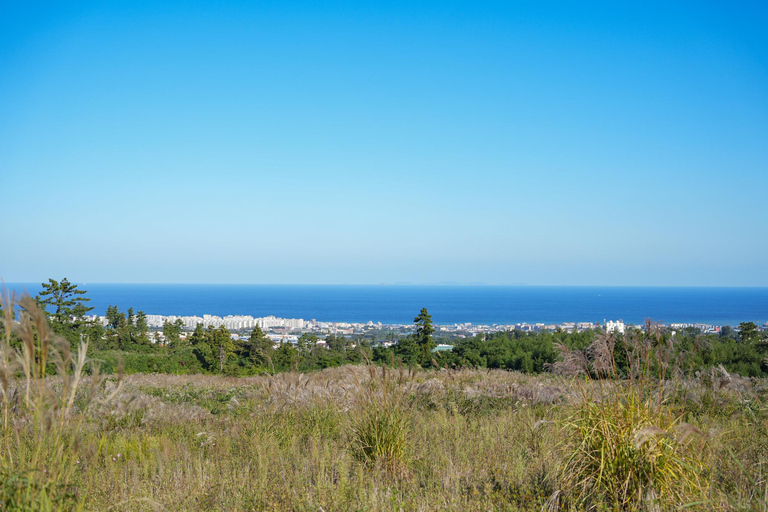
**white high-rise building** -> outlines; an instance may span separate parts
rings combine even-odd
[[[605,321],[605,326],[606,332],[618,332],[621,334],[625,334],[625,325],[622,319],[615,321]]]

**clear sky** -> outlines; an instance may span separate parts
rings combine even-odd
[[[0,1],[0,278],[38,283],[50,277],[81,282],[299,283],[482,283],[486,284],[768,286],[768,4],[764,2],[548,2],[544,1],[214,2],[168,1],[42,2]]]

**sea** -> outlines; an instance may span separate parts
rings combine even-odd
[[[186,316],[207,314],[220,316],[233,315],[269,316],[333,322],[380,322],[384,324],[410,324],[422,308],[427,308],[436,324],[505,325],[523,323],[602,322],[606,320],[620,320],[640,326],[646,318],[665,323],[695,323],[736,326],[741,322],[751,321],[761,325],[768,322],[768,287],[593,287],[525,286],[428,286],[402,285],[243,285],[221,284],[128,284],[76,283],[81,290],[86,290],[94,314],[103,315],[109,305],[116,305],[122,311],[132,308],[149,314]],[[42,289],[39,283],[6,283],[8,289],[35,295]]]

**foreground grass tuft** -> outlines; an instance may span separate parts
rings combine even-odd
[[[645,335],[633,334],[625,338],[620,351],[616,350],[616,339],[611,332],[599,336],[581,353],[565,350],[560,368],[569,370],[575,377],[574,382],[579,397],[574,412],[562,422],[566,436],[564,447],[565,458],[560,475],[568,499],[579,508],[607,508],[619,510],[656,510],[706,505],[710,499],[706,442],[702,430],[682,420],[686,407],[684,395],[676,389],[683,377],[671,381],[672,391],[665,376],[671,371],[679,372],[671,359],[673,352],[670,342],[663,342],[649,321]],[[617,353],[628,361],[630,374],[620,380],[615,358]],[[682,403],[671,398],[682,396]]]
[[[565,421],[571,448],[562,470],[565,487],[571,491],[573,500],[578,507],[587,507],[598,504],[607,504],[616,509],[625,510],[653,509],[660,506],[677,508],[694,504],[700,505],[708,497],[707,468],[701,441],[701,432],[694,426],[681,423],[669,410],[657,408],[650,400],[644,400],[635,389],[613,389],[611,397],[603,402],[584,402],[574,414]]]
[[[352,441],[352,451],[358,460],[371,464],[381,463],[391,468],[403,467],[410,445],[412,414],[412,409],[408,402],[408,380],[404,379],[402,371],[388,378],[386,365],[381,370],[381,378],[377,379],[375,368],[370,366],[371,378],[366,384],[361,384],[362,391],[359,396],[351,421]]]

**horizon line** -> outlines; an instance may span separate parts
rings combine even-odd
[[[131,282],[109,281],[79,281],[71,280],[65,277],[70,282],[77,285],[141,285],[164,286],[170,285],[179,286],[305,286],[314,286],[385,287],[389,286],[394,287],[518,287],[579,288],[726,288],[768,288],[768,285],[722,285],[700,284],[695,285],[685,284],[666,285],[662,284],[645,285],[631,284],[540,284],[518,283],[501,283],[493,284],[478,282],[463,283],[459,282],[437,282],[417,283],[405,282],[383,283],[244,283],[222,282]],[[7,285],[33,285],[37,286],[47,282],[23,281],[0,281]]]

